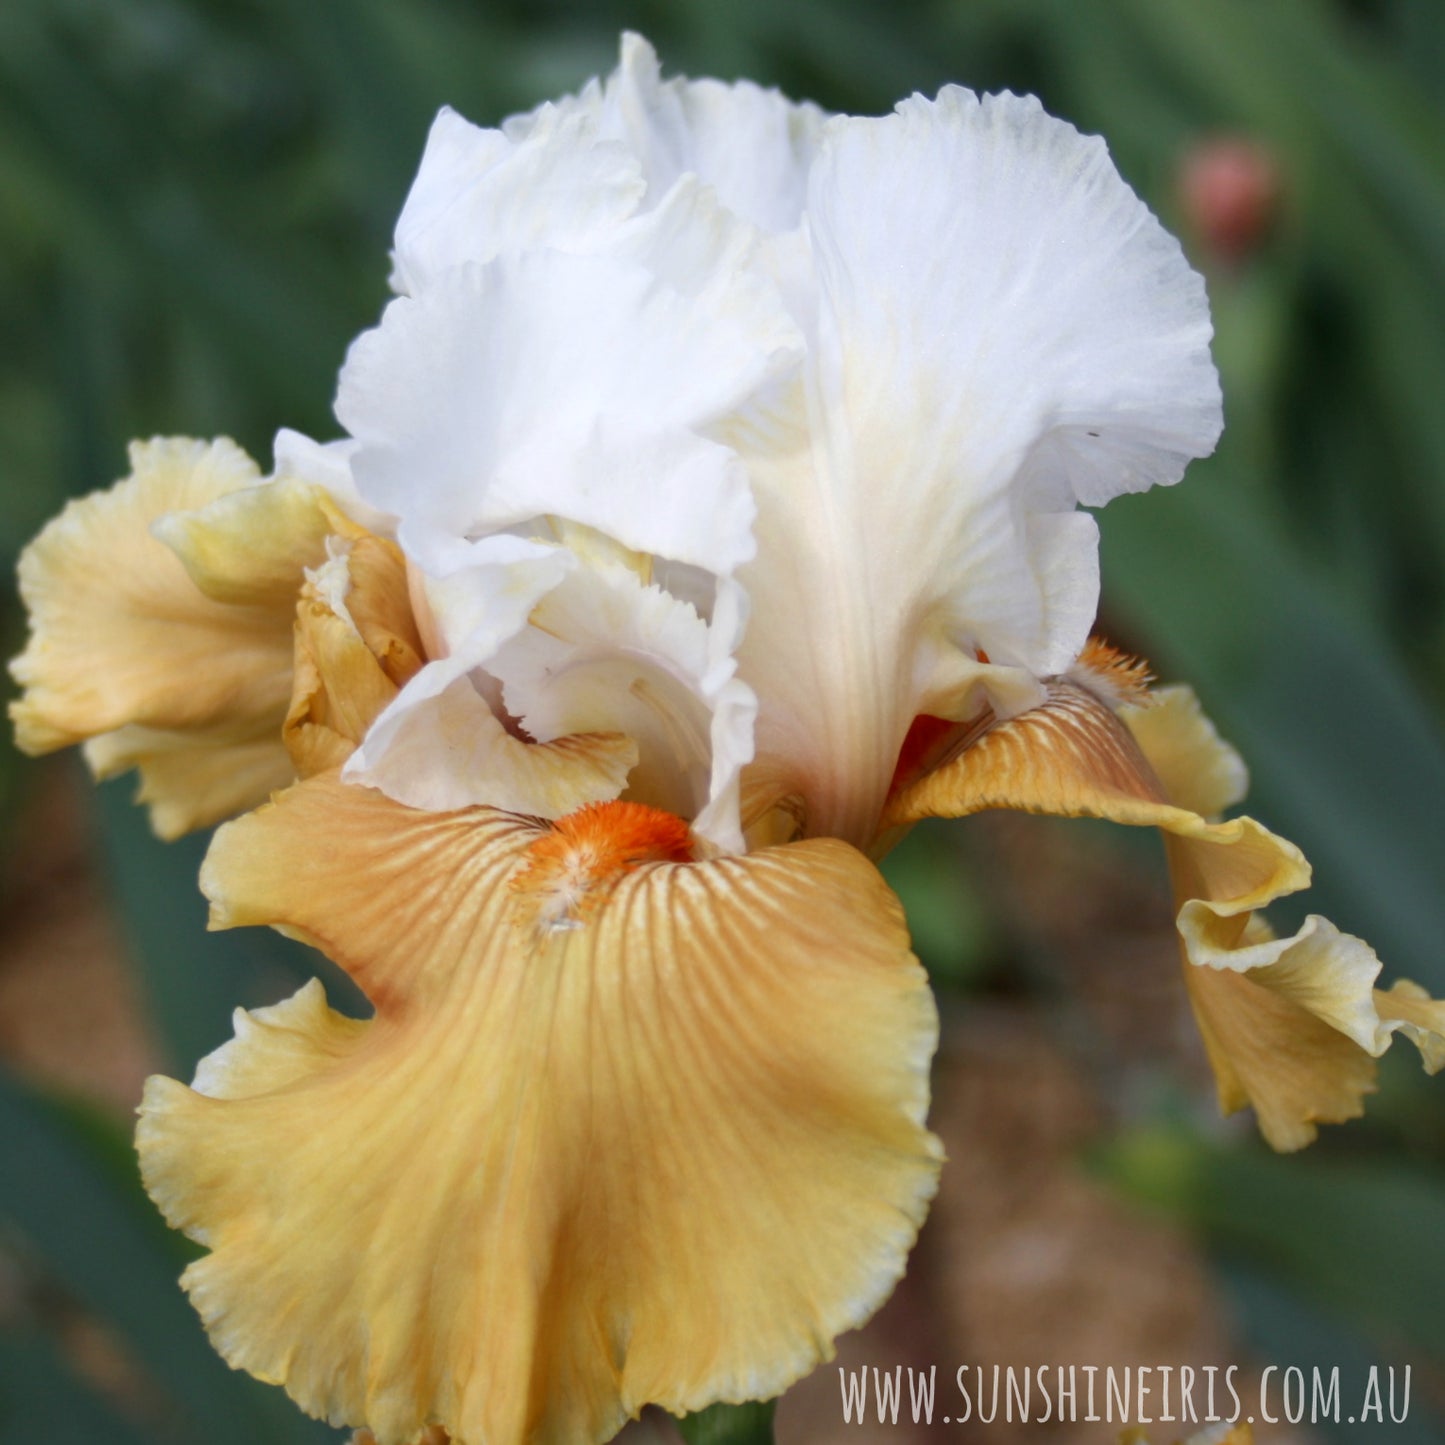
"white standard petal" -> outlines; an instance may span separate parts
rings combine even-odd
[[[1030,508],[1101,504],[1122,493],[1178,480],[1189,460],[1212,451],[1222,425],[1218,381],[1209,353],[1211,330],[1204,287],[1173,240],[1115,171],[1103,142],[1045,114],[1033,97],[987,96],[949,86],[932,102],[914,96],[888,118],[834,121],[810,187],[809,214],[836,367],[829,398],[846,408],[860,467],[902,463],[946,518],[967,510],[979,496],[1012,484]]]
[[[1113,169],[1104,146],[1013,95],[982,99],[950,87],[934,103],[915,97],[885,119],[831,121],[810,179],[807,222],[815,275],[814,310],[793,306],[810,333],[806,377],[786,407],[727,436],[749,460],[758,507],[759,558],[742,573],[758,616],[796,618],[797,626],[756,628],[743,645],[743,673],[761,697],[759,750],[790,758],[810,807],[808,830],[867,840],[912,717],[978,694],[966,675],[978,659],[1041,678],[1066,669],[1086,639],[1098,599],[1095,525],[1072,509],[1180,476],[1188,460],[1211,450],[1222,425],[1204,287],[1173,242]]]
[[[643,180],[642,160],[615,119],[616,104],[602,104],[600,90],[543,107],[504,132],[479,128],[447,109],[434,122],[422,163],[396,228],[393,285],[402,294],[417,295],[452,270],[507,254],[546,249],[581,255],[605,255],[639,264],[684,295],[754,313],[750,321],[765,328],[778,324],[776,290],[751,257],[763,240],[757,227],[728,209],[712,185],[686,167],[674,171],[666,187]],[[798,168],[792,178],[792,227],[798,224],[806,171]],[[737,162],[750,175],[751,154],[740,154]],[[637,142],[645,152],[650,146],[644,134]],[[779,96],[766,106],[788,106]]]
[[[598,143],[595,117],[549,104],[534,113],[533,122],[524,132],[511,135],[471,124],[449,108],[441,110],[433,124],[419,170],[406,201],[395,231],[393,287],[402,293],[415,294],[453,267],[488,260],[500,253],[542,247],[585,253],[604,243],[610,232],[638,209],[646,190],[639,161],[615,141]]]
[[[623,35],[619,67],[604,83],[591,82],[579,95],[558,103],[558,109],[591,118],[600,138],[616,141],[639,160],[648,188],[647,205],[655,205],[682,176],[692,174],[715,189],[726,209],[768,232],[783,232],[799,226],[806,195],[808,173],[828,114],[811,103],[798,103],[746,80],[731,85],[714,79],[690,80],[680,76],[663,82],[657,54],[643,37],[630,33]],[[504,123],[506,134],[519,140],[547,123],[548,106]]]
[[[379,326],[354,343],[342,374],[336,412],[360,446],[351,463],[362,496],[373,506],[400,516],[399,536],[410,557],[432,572],[447,542],[482,535],[550,514],[585,523],[636,549],[727,575],[752,555],[754,509],[744,469],[730,450],[700,434],[743,404],[790,360],[767,334],[659,283],[640,268],[604,258],[537,253],[452,272],[420,296],[393,301]]]

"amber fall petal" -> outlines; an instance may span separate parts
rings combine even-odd
[[[283,735],[299,778],[340,767],[355,749],[370,725],[422,665],[424,651],[410,606],[405,560],[399,550],[387,540],[363,533],[351,541],[332,540],[332,555],[322,567],[308,573],[296,604],[294,684]]]
[[[284,1385],[304,1408],[397,1445],[434,1423],[463,1445],[606,1440],[648,1401],[680,1414],[714,1401],[772,1396],[831,1353],[833,1336],[870,1316],[898,1278],[935,1185],[942,1151],[923,1125],[937,1014],[893,895],[860,853],[831,839],[798,843],[737,858],[596,868],[597,852],[568,858],[564,828],[484,809],[425,814],[321,774],[218,833],[202,877],[218,926],[269,922],[313,939],[351,973],[375,1004],[375,1019],[358,1024],[329,1011],[316,984],[276,1008],[238,1017],[237,1038],[203,1063],[192,1090],[160,1078],[148,1085],[138,1138],[147,1186],[172,1221],[210,1249],[183,1282],[230,1363]]]
[[[132,475],[110,489],[72,502],[27,549],[20,562],[21,592],[31,616],[31,640],[11,669],[25,692],[11,707],[19,746],[34,754],[85,741],[87,760],[102,778],[135,766],[158,833],[171,837],[255,805],[295,776],[280,735],[292,688],[292,619],[303,566],[323,560],[328,523],[315,488],[262,483],[253,462],[231,442],[164,439],[132,445]]]
[[[900,828],[926,816],[960,816],[996,807],[1159,827],[1165,834],[1190,1000],[1215,1073],[1222,1109],[1254,1108],[1262,1133],[1276,1149],[1293,1150],[1314,1140],[1317,1124],[1355,1118],[1375,1085],[1375,1061],[1398,1029],[1419,1045],[1427,1067],[1440,1067],[1445,1008],[1407,982],[1384,994],[1373,989],[1381,963],[1368,945],[1312,914],[1294,937],[1276,939],[1257,910],[1308,885],[1311,870],[1298,849],[1247,817],[1213,823],[1204,817],[1237,803],[1246,784],[1242,765],[1184,688],[1162,689],[1148,706],[1113,708],[1088,686],[1058,679],[1041,707],[992,727],[954,759],[894,797],[883,826]]]

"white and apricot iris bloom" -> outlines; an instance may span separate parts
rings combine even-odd
[[[151,1080],[137,1135],[147,1187],[173,1223],[209,1249],[183,1279],[221,1354],[323,1416],[397,1445],[439,1428],[464,1445],[603,1441],[651,1401],[674,1413],[780,1393],[877,1308],[899,1277],[937,1181],[942,1150],[924,1124],[938,1017],[897,904],[870,861],[918,819],[1009,807],[1162,828],[1174,873],[1186,984],[1228,1109],[1251,1105],[1269,1142],[1290,1150],[1359,1110],[1378,1056],[1401,1030],[1439,1067],[1445,1011],[1408,982],[1379,993],[1372,950],[1318,918],[1280,939],[1258,910],[1309,881],[1300,852],[1247,818],[1217,821],[1243,795],[1244,769],[1182,688],[1148,694],[1142,669],[1089,636],[1098,598],[1096,527],[1085,507],[1178,478],[1215,444],[1222,421],[1203,283],[1093,140],[1022,99],[948,88],[879,119],[831,116],[751,85],[661,80],[652,50],[632,36],[612,77],[491,131],[442,112],[395,232],[394,299],[341,371],[334,444],[282,432],[269,478],[229,441],[137,444],[125,482],[73,504],[30,546],[20,569],[33,627],[13,712],[21,746],[35,753],[79,741],[100,776],[133,767],[163,836],[222,821],[201,875],[216,927],[266,923],[313,942],[350,972],[375,1007],[365,1022],[331,1011],[318,984],[248,1016],[187,1086]]]

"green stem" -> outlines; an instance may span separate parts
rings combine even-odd
[[[678,1429],[687,1445],[774,1445],[773,1420],[776,1401],[718,1404],[677,1420]]]

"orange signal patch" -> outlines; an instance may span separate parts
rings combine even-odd
[[[1125,704],[1142,705],[1148,701],[1148,689],[1154,678],[1147,661],[1117,648],[1097,634],[1089,638],[1080,654],[1076,665],[1106,689],[1115,705]]]
[[[643,864],[692,862],[695,857],[688,822],[673,814],[635,802],[611,801],[586,805],[554,823],[527,848],[527,866],[512,879],[510,888],[534,902],[536,926],[548,930],[582,927],[589,909],[625,874]]]

